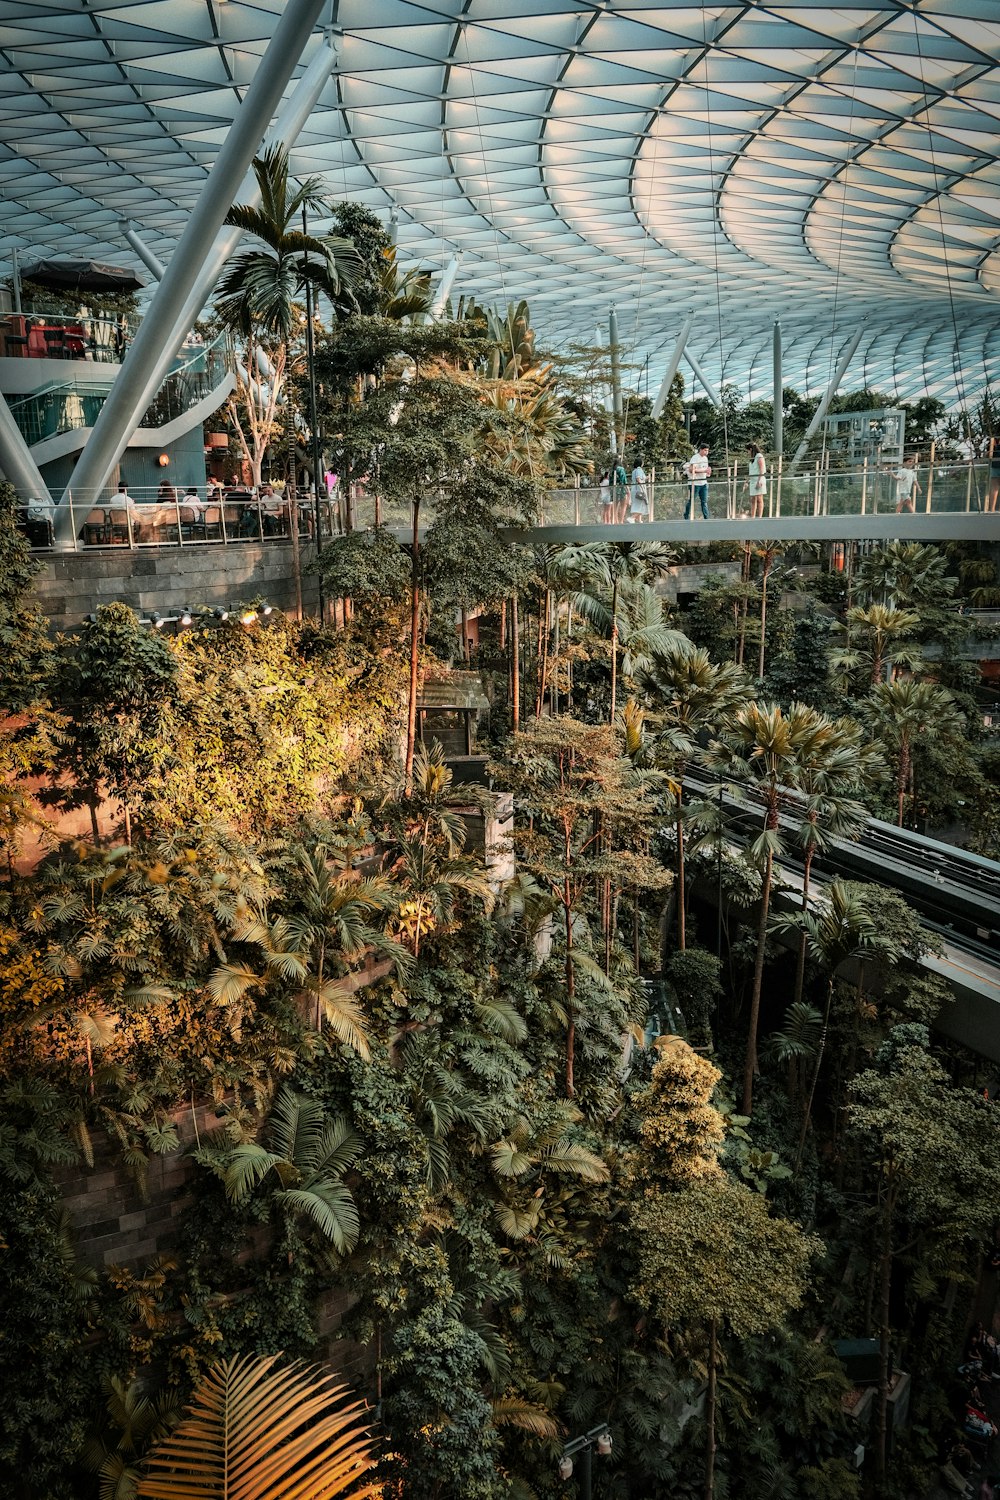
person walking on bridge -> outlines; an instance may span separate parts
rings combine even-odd
[[[686,521],[691,518],[693,504],[696,499],[700,502],[702,517],[709,520],[708,497],[708,481],[711,476],[712,470],[709,461],[709,444],[701,443],[683,467],[689,482],[689,494],[683,517]]]

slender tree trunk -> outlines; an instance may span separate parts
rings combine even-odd
[[[759,681],[763,681],[765,661],[767,602],[768,579],[769,568],[765,565],[762,576],[762,591],[758,669],[757,676]]]
[[[507,605],[505,599],[500,606],[500,640],[499,642],[501,650],[505,649],[507,644]]]
[[[899,769],[897,779],[897,826],[903,828],[906,785],[909,773],[909,749],[904,739],[900,747]]]
[[[543,594],[539,617],[539,630],[538,675],[535,714],[536,721],[540,720],[543,710],[548,662],[548,642],[549,590],[546,588]]]
[[[417,493],[412,503],[411,603],[408,716],[405,773],[405,787],[407,796],[411,795],[416,734],[420,638],[420,594],[419,523],[420,497]]]
[[[685,842],[683,824],[683,815],[682,786],[679,782],[676,794],[677,867],[677,916],[678,948],[683,952],[686,948],[686,881],[685,858]]]
[[[616,578],[612,591],[612,615],[611,638],[612,655],[611,662],[611,689],[610,724],[614,725],[616,714],[618,627],[617,618],[618,582]]]
[[[891,1375],[890,1362],[890,1308],[892,1257],[892,1225],[894,1202],[894,1189],[890,1184],[886,1188],[881,1242],[879,1331],[880,1353],[876,1458],[877,1479],[881,1487],[885,1480],[888,1458],[888,1405]]]
[[[299,544],[296,478],[296,460],[294,426],[294,410],[289,387],[286,407],[287,413],[286,423],[288,462],[286,490],[286,508],[288,516],[291,546],[296,619],[301,622],[303,615],[300,548]]]
[[[98,799],[95,797],[88,797],[87,802],[95,847],[101,847],[102,840],[98,818]]]
[[[716,1440],[717,1348],[717,1322],[713,1319],[710,1326],[708,1369],[708,1379],[705,1408],[706,1430],[706,1454],[704,1500],[714,1500],[714,1474],[716,1450]]]
[[[564,876],[563,891],[566,951],[565,970],[568,1020],[566,1050],[566,1096],[573,1099],[575,1091],[574,1080],[575,1058],[575,973],[573,959],[572,909],[571,900],[570,878],[568,873]],[[565,856],[568,865],[570,858],[569,843],[567,838]]]
[[[834,987],[834,975],[832,971],[829,976],[825,1006],[814,1069],[809,1093],[805,1105],[793,1172],[797,1174],[800,1167],[819,1075],[825,1048]]]
[[[794,1003],[801,1002],[804,986],[804,976],[807,947],[807,936],[804,931],[800,934],[794,994]],[[810,844],[807,848],[804,858],[803,884],[801,910],[806,914],[808,907],[811,869],[815,853],[815,846]]]
[[[460,614],[460,625],[462,638],[461,643],[461,653],[464,664],[468,665],[470,661],[468,630],[468,612],[463,604]]]
[[[517,595],[512,597],[510,618],[511,632],[512,679],[512,727],[515,732],[519,731],[520,713],[520,673],[519,612]]]
[[[559,712],[559,683],[558,660],[560,648],[560,603],[558,595],[554,602],[553,629],[553,642],[552,651],[555,669],[550,693],[551,711],[553,716],[557,716]]]
[[[757,1042],[769,908],[773,870],[773,852],[769,851],[767,857],[761,895],[761,907],[746,1054],[742,1113],[749,1116],[752,1112],[754,1078],[757,1070]]]
[[[747,616],[747,596],[745,591],[740,603],[737,651],[736,660],[738,665],[742,666],[744,662]]]

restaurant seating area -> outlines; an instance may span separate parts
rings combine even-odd
[[[8,313],[0,317],[0,357],[45,359],[86,360],[104,363],[119,363],[124,355],[128,337],[125,322],[98,318],[85,319],[48,314]]]

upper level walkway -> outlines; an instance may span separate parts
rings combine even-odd
[[[647,485],[647,516],[606,525],[603,493],[594,487],[554,488],[543,495],[535,525],[507,529],[510,541],[526,545],[650,541],[674,544],[913,540],[1000,541],[1000,515],[986,462],[917,467],[912,499],[897,512],[898,478],[870,469],[771,477],[761,516],[752,517],[741,479],[731,473],[709,483],[707,520],[697,502],[686,520],[691,486],[674,479]],[[74,548],[79,551],[99,544],[134,547],[224,544],[289,536],[288,510],[276,495],[265,499],[244,491],[205,515],[203,488],[196,516],[181,513],[187,497],[164,508],[155,492],[133,494],[139,508],[130,518],[110,514],[120,503],[113,492],[72,498]],[[384,524],[405,546],[413,532],[410,506],[392,506],[356,484],[348,496],[341,487],[318,504],[301,491],[297,502],[300,535],[314,535],[317,509],[322,539],[333,538],[346,532]],[[42,504],[25,513],[33,546],[43,550],[50,545],[52,507]],[[421,536],[435,517],[435,495],[421,495]]]

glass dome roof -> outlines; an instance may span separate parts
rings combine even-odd
[[[695,315],[689,345],[711,380],[735,382],[743,396],[770,396],[772,325],[780,316],[785,346],[784,382],[817,394],[860,325],[865,329],[843,386],[875,385],[908,400],[927,393],[952,404],[973,401],[1000,372],[1000,11],[997,0],[746,0],[700,5],[668,0],[334,0],[330,16],[340,64],[291,156],[295,171],[322,174],[332,194],[397,217],[401,260],[440,267],[461,252],[455,291],[495,302],[526,297],[545,344],[592,343],[614,302],[626,355],[652,394],[684,319]],[[0,179],[3,207],[0,255],[84,257],[138,266],[118,225],[130,217],[160,259],[167,261],[281,12],[281,0],[3,0]]]

